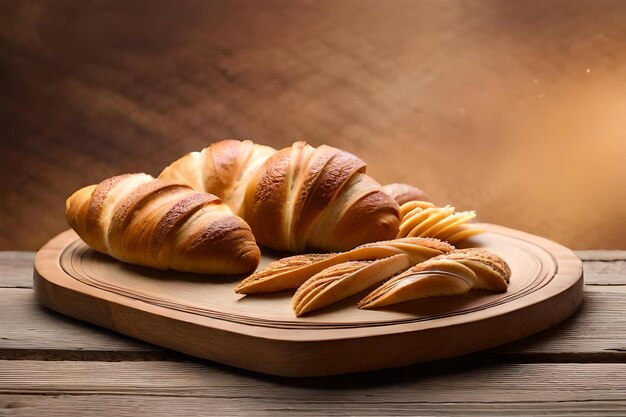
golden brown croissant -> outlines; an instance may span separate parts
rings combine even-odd
[[[277,152],[271,147],[255,144],[250,141],[222,140],[211,145],[199,152],[192,152],[178,159],[163,170],[158,177],[162,179],[173,179],[187,183],[197,191],[210,193],[219,197],[232,211],[236,215],[241,216],[243,202],[247,186],[251,179],[270,156]]]
[[[260,259],[260,252],[249,227],[242,219],[232,214],[229,208],[213,195],[194,191],[190,186],[179,181],[156,179],[146,174],[127,174],[114,177],[76,191],[66,202],[66,213],[69,224],[88,245],[98,251],[124,262],[157,268],[208,274],[236,274],[250,272],[256,268]]]
[[[347,250],[364,243],[395,238],[399,228],[399,208],[396,202],[382,191],[382,186],[365,174],[365,163],[350,153],[325,145],[314,148],[303,142],[296,142],[290,147],[278,151],[246,141],[241,142],[229,140],[213,144],[202,151],[186,155],[165,169],[159,177],[183,180],[199,191],[209,192],[218,196],[237,214],[247,221],[259,243],[276,250],[293,252],[316,251],[326,252]]]

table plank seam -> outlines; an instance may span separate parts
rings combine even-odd
[[[182,398],[200,398],[241,400],[250,400],[272,402],[286,399],[282,396],[270,396],[266,394],[257,396],[251,395],[216,395],[193,393],[182,393],[178,395],[172,394],[172,388],[162,388],[164,393],[158,392],[161,390],[152,388],[152,391],[140,391],[136,392],[111,390],[103,391],[88,390],[82,391],[74,389],[66,391],[53,391],[33,389],[29,391],[7,390],[0,390],[0,395],[13,395],[28,396],[32,395],[43,396],[55,396],[64,395],[81,397],[100,396],[141,397],[153,397],[177,399]],[[372,397],[371,401],[355,399],[305,399],[306,404],[326,404],[330,403],[339,404],[376,404],[380,403],[389,404],[444,404],[448,403],[461,404],[490,404],[499,403],[504,404],[513,403],[539,404],[548,402],[559,403],[580,403],[614,401],[623,401],[623,398],[592,398],[570,399],[532,400],[495,400],[491,401],[475,400],[461,400],[455,401],[450,398],[440,401],[429,401],[425,400],[403,401],[388,399]]]
[[[90,362],[142,362],[157,361],[180,362],[189,362],[191,358],[179,352],[163,349],[155,346],[154,350],[140,351],[87,350],[55,349],[4,349],[0,348],[0,360],[23,361],[66,361],[79,362],[83,361]],[[4,340],[11,340],[7,338],[1,338]]]
[[[78,350],[62,349],[58,350],[50,349],[0,349],[0,360],[59,362],[67,361],[72,362],[153,362],[164,361],[186,363],[204,363],[215,365],[214,362],[192,357],[178,352],[168,350],[140,351],[116,351]],[[549,364],[570,363],[574,364],[599,363],[612,363],[617,364],[626,363],[626,348],[604,348],[603,351],[593,352],[556,352],[552,353],[536,352],[496,352],[486,351],[473,354],[460,356],[466,358],[470,357],[474,360],[487,360],[491,363],[510,364]]]

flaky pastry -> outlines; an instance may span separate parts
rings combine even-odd
[[[126,174],[107,179],[98,184],[85,187],[75,192],[66,202],[66,213],[69,224],[90,247],[121,261],[156,268],[208,274],[237,274],[249,272],[257,267],[260,259],[260,252],[249,227],[242,219],[232,214],[229,208],[213,195],[194,191],[189,185],[173,180],[156,179],[146,174]]]
[[[481,289],[499,292],[503,292],[507,290],[511,274],[510,267],[501,257],[484,249],[473,248],[454,251],[425,261],[392,278],[376,289],[367,296],[358,304],[359,308],[372,309],[425,297],[463,294],[473,289]]]
[[[404,203],[400,208],[400,213],[401,219],[399,231],[397,237],[428,237],[435,238],[455,244],[464,239],[484,232],[483,229],[467,223],[476,216],[475,211],[455,212],[453,206],[438,207],[429,202],[415,200]]]
[[[451,244],[437,240],[413,237],[365,244],[349,251],[331,254],[298,255],[281,259],[270,264],[263,270],[258,271],[243,281],[236,289],[237,293],[246,294],[268,292],[274,292],[298,287],[311,277],[334,265],[352,261],[369,261],[381,259],[401,254],[406,256],[410,265],[414,265],[432,257],[451,252],[454,248]]]

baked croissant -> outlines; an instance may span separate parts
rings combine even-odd
[[[260,260],[260,252],[249,227],[242,219],[232,214],[229,208],[213,195],[194,191],[189,185],[173,180],[156,179],[146,174],[126,174],[107,179],[98,184],[85,187],[75,192],[66,202],[66,213],[69,224],[90,247],[121,261],[155,268],[207,274],[237,274],[249,272],[256,268]]]
[[[500,257],[484,249],[474,248],[459,250],[427,260],[394,277],[372,292],[358,304],[359,308],[367,309],[380,307],[415,299],[436,296],[464,294],[472,289],[482,289],[499,292],[506,291],[510,280],[511,270],[507,263]]]
[[[236,215],[241,217],[244,198],[248,183],[270,156],[276,153],[275,149],[267,146],[255,144],[248,140],[243,141],[233,140],[222,140],[211,145],[199,152],[192,152],[180,158],[168,166],[160,173],[159,178],[164,179],[173,179],[187,183],[198,192],[206,192],[218,196],[232,211]]]
[[[314,148],[303,142],[296,142],[290,147],[278,151],[246,141],[227,140],[215,143],[202,151],[189,154],[174,162],[160,174],[158,178],[173,178],[185,181],[198,191],[210,192],[221,198],[235,214],[241,216],[250,226],[258,243],[275,250],[292,252],[319,251],[324,252],[349,250],[363,243],[390,239],[396,236],[399,228],[399,208],[396,202],[382,191],[382,186],[365,174],[365,163],[350,153],[325,145]]]

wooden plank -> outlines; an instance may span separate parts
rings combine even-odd
[[[350,415],[375,416],[388,415],[422,415],[435,416],[440,415],[489,416],[516,415],[523,416],[582,416],[597,415],[622,417],[626,408],[626,400],[562,401],[521,402],[517,401],[467,402],[450,402],[416,401],[409,395],[403,402],[385,402],[381,399],[362,402],[355,401],[341,402],[308,401],[304,398],[284,399],[277,402],[272,398],[265,399],[257,398],[251,401],[246,397],[234,395],[230,398],[209,398],[157,396],[123,395],[0,395],[0,410],[4,410],[7,415],[28,417],[35,416],[101,416],[136,417],[139,409],[141,414],[157,417],[178,417],[216,415],[227,416],[253,415],[258,416],[305,415],[345,416]]]
[[[591,292],[612,293],[617,293],[626,294],[626,285],[588,285],[585,290],[587,292]]]
[[[38,305],[31,290],[0,288],[0,358],[60,359],[73,360],[112,360],[127,359],[136,360],[157,359],[176,356],[172,352],[127,338],[112,332],[59,315]],[[510,345],[500,351],[498,355],[534,355],[537,361],[548,361],[557,360],[556,355],[561,355],[559,361],[583,354],[600,360],[621,361],[626,353],[626,319],[622,313],[626,308],[626,295],[618,293],[607,293],[607,287],[602,285],[588,285],[581,311],[571,319],[560,325],[528,339]],[[15,270],[14,276],[30,283],[31,268],[28,259],[32,259],[32,253],[14,252],[10,254],[3,252],[0,256],[0,282],[4,282],[6,271]],[[584,262],[586,283],[602,283],[603,276],[622,278],[624,262],[615,267],[612,262]],[[603,292],[590,292],[593,288]],[[610,281],[611,285],[622,281]]]
[[[163,358],[165,354],[172,354],[160,348],[122,336],[110,331],[69,318],[53,312],[39,305],[36,301],[33,291],[13,288],[0,288],[0,357],[7,359],[14,358],[49,359],[61,358],[70,359],[126,360],[133,359],[137,360]]]
[[[502,349],[501,354],[506,355],[519,355],[526,356],[528,361],[533,355],[537,361],[572,360],[608,360],[626,362],[626,319],[624,315],[626,308],[626,293],[590,292],[586,291],[584,295],[584,301],[579,311],[571,318],[553,328],[512,344]]]
[[[584,261],[626,261],[626,250],[579,250],[574,252]]]
[[[189,397],[221,399],[225,401],[250,402],[268,401],[275,406],[285,402],[293,404],[311,402],[323,407],[336,403],[435,403],[551,401],[623,401],[626,397],[626,364],[492,364],[474,363],[458,360],[427,366],[413,366],[393,370],[319,378],[294,379],[278,377],[270,377],[202,363],[172,362],[75,362],[53,361],[0,361],[0,394],[83,395],[87,394],[162,395],[173,397]]]
[[[23,288],[32,288],[32,277],[35,252],[9,251],[0,251],[0,288],[12,287]]]
[[[614,285],[621,286],[626,286],[626,261],[618,260],[613,261],[584,261],[583,264],[585,285],[591,285],[610,286]]]
[[[36,301],[32,291],[20,289],[0,289],[0,358],[63,359],[78,359],[113,360],[122,358],[138,360],[157,359],[173,353],[55,313],[40,306]],[[586,292],[581,310],[573,317],[560,325],[524,340],[509,345],[498,351],[498,355],[549,355],[535,360],[551,361],[555,359],[551,355],[590,355],[597,360],[622,361],[626,359],[626,317],[623,313],[626,309],[626,293]]]

